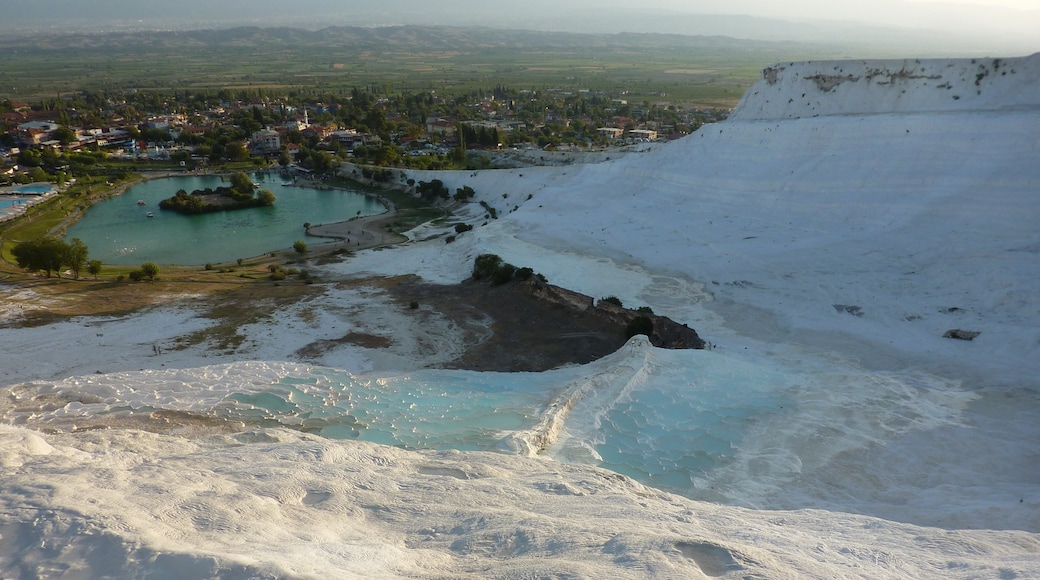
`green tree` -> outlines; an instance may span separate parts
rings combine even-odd
[[[297,253],[302,255],[307,252],[307,245],[303,240],[298,240],[293,243],[293,248]]]
[[[141,273],[151,281],[153,281],[159,272],[159,267],[156,263],[152,262],[143,262],[140,269]]]
[[[95,280],[96,280],[102,269],[102,261],[94,259],[87,262],[87,272],[92,275],[93,275]]]
[[[78,238],[74,238],[68,243],[63,245],[61,261],[63,265],[68,267],[72,272],[75,278],[78,279],[80,271],[86,263],[89,251],[86,245]]]
[[[257,191],[256,197],[260,204],[264,206],[270,206],[274,204],[276,198],[272,191],[266,189]]]
[[[54,139],[58,140],[63,145],[67,145],[72,142],[76,141],[76,133],[69,128],[70,127],[60,126],[53,134]]]
[[[248,159],[249,154],[244,145],[241,142],[236,141],[229,143],[226,147],[226,154],[229,159],[233,161],[242,161]]]
[[[50,176],[47,172],[40,167],[34,167],[29,174],[30,179],[34,182],[38,182],[45,181],[49,180]]]
[[[60,279],[60,272],[67,244],[54,238],[46,237],[42,237],[19,243],[12,248],[12,253],[19,267],[32,271],[45,271],[48,278],[52,272],[57,272]]]
[[[252,194],[253,188],[252,181],[246,173],[242,172],[236,172],[231,177],[231,187],[238,192]]]

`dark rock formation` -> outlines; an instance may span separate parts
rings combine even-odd
[[[945,338],[949,338],[970,341],[981,334],[979,331],[969,331],[958,329],[952,329],[945,332],[943,336]]]
[[[545,283],[536,278],[530,280],[513,282],[538,299],[553,304],[560,305],[601,318],[617,325],[619,329],[633,328],[632,321],[641,317],[647,317],[652,324],[652,330],[647,336],[653,345],[660,348],[677,349],[704,349],[706,344],[696,331],[684,324],[679,324],[667,317],[625,308],[605,301],[596,302],[592,297],[557,286]]]

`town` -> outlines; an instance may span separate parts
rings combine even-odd
[[[29,103],[0,100],[0,185],[50,181],[61,184],[75,176],[101,174],[100,160],[133,162],[122,170],[135,171],[150,167],[192,170],[217,170],[229,163],[250,163],[258,167],[275,165],[306,172],[328,172],[346,160],[365,165],[421,169],[453,169],[501,167],[503,151],[594,150],[679,137],[726,117],[726,111],[670,102],[629,102],[624,95],[582,90],[522,90],[501,86],[454,96],[430,92],[393,94],[357,89],[331,94],[315,90],[292,90],[278,94],[268,90],[136,91],[79,91]]]

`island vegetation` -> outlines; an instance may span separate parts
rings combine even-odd
[[[193,215],[222,211],[269,206],[273,205],[275,201],[275,196],[270,190],[258,189],[244,172],[236,172],[231,179],[231,185],[227,187],[209,188],[194,191],[189,193],[182,189],[173,196],[159,202],[160,209],[175,211],[182,214]]]

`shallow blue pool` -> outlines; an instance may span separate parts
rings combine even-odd
[[[45,194],[54,190],[53,185],[42,183],[35,183],[17,187],[14,191],[20,194]]]

